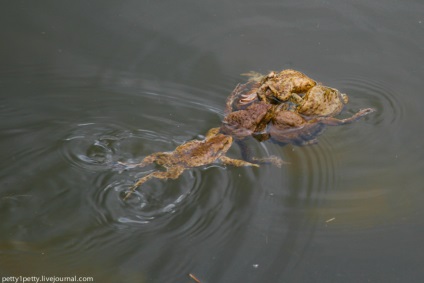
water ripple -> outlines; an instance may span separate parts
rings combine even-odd
[[[129,200],[125,201],[122,199],[136,179],[152,171],[133,173],[122,174],[118,179],[110,182],[102,189],[97,191],[93,197],[92,204],[99,213],[103,215],[102,219],[111,219],[115,224],[119,223],[124,224],[147,224],[153,221],[159,221],[160,218],[167,218],[178,210],[181,205],[196,187],[199,176],[195,179],[191,172],[183,173],[177,181],[169,180],[165,181],[161,180],[150,180],[137,189]],[[105,183],[100,178],[97,183]]]
[[[377,109],[377,112],[372,114],[373,120],[375,124],[379,124],[395,126],[399,126],[403,122],[405,111],[405,105],[398,99],[399,95],[387,87],[385,83],[367,78],[359,77],[351,77],[342,81],[343,90],[348,94],[351,99],[347,107],[356,109],[370,107]]]
[[[88,170],[96,171],[103,170],[111,166],[116,160],[116,154],[120,149],[124,141],[133,138],[135,135],[125,128],[115,124],[87,123],[77,125],[68,136],[63,139],[63,145],[61,148],[61,153],[72,165]]]

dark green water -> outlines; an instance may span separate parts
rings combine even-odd
[[[195,282],[187,276],[192,273],[204,283],[273,282],[423,282],[424,276],[423,231],[424,172],[423,89],[424,65],[424,4],[419,1],[271,1],[147,1],[8,1],[0,5],[0,276],[92,276],[96,282]],[[361,108],[374,107],[378,111],[352,125],[328,128],[316,145],[301,147],[249,142],[256,156],[278,155],[291,164],[282,167],[234,168],[216,164],[186,171],[178,180],[153,180],[146,184],[137,201],[122,202],[122,193],[137,179],[154,169],[150,167],[119,173],[111,167],[116,160],[136,162],[152,152],[172,150],[183,142],[203,136],[208,129],[219,125],[223,117],[225,99],[237,84],[246,80],[240,74],[252,70],[262,72],[294,68],[349,95],[350,101],[343,115],[347,116]],[[234,145],[229,152],[232,157],[240,158],[240,151]]]

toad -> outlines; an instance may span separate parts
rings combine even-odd
[[[165,168],[165,171],[155,171],[139,179],[130,189],[125,196],[123,200],[127,200],[136,189],[144,183],[152,178],[165,179],[176,179],[187,169],[210,164],[218,160],[227,165],[240,166],[251,166],[258,167],[260,165],[241,160],[229,158],[225,155],[231,146],[233,141],[231,136],[220,133],[218,128],[211,128],[208,132],[204,140],[191,140],[179,146],[172,152],[157,152],[147,156],[138,164],[131,165],[123,163],[118,163],[126,169],[137,167],[143,167],[154,162],[159,165]]]
[[[226,134],[233,136],[238,139],[242,139],[255,133],[260,133],[264,130],[271,119],[273,115],[274,106],[261,101],[249,105],[246,109],[239,110],[232,112],[225,116],[221,127],[221,131]]]
[[[280,104],[271,104],[254,98],[249,105],[237,104],[237,100],[245,94],[250,89],[248,84],[239,84],[227,99],[226,114],[221,127],[221,131],[227,134],[235,137],[242,149],[242,155],[246,149],[241,140],[246,137],[251,135],[260,141],[264,141],[270,138],[275,141],[284,144],[290,143],[292,144],[303,145],[315,143],[318,135],[323,132],[326,125],[336,126],[337,125],[349,124],[366,115],[376,110],[369,108],[360,111],[349,118],[343,119],[337,119],[333,117],[338,115],[348,101],[347,95],[341,93],[336,89],[324,86],[319,84],[309,88],[303,96],[296,93],[291,93],[290,102],[280,102]]]
[[[310,117],[317,116],[327,117],[336,115],[340,113],[345,105],[348,101],[348,95],[340,93],[337,89],[324,86],[311,79],[304,74],[295,70],[287,69],[278,73],[273,71],[265,76],[255,72],[244,74],[250,77],[248,84],[243,85],[244,89],[243,91],[240,85],[238,92],[241,93],[240,96],[239,104],[235,103],[236,106],[246,104],[257,100],[275,104],[292,102],[296,106],[294,111]]]
[[[304,96],[302,97],[297,94],[292,94],[291,101],[297,105],[295,111],[300,114],[311,117],[317,116],[324,117],[332,117],[338,115],[343,109],[344,105],[348,103],[348,95],[341,93],[336,89],[328,87],[321,85],[316,85],[308,90]]]
[[[253,84],[250,91],[242,95],[241,103],[248,103],[257,99],[271,103],[285,102],[290,99],[293,93],[304,93],[317,84],[315,81],[298,71],[290,69],[286,69],[278,73],[273,71],[266,75],[265,76],[255,72],[244,74],[250,77],[248,82],[253,82]]]

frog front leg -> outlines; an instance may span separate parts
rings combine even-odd
[[[224,113],[225,115],[226,116],[232,112],[233,111],[233,107],[232,106],[236,98],[240,93],[242,85],[241,84],[237,84],[237,85],[230,95],[228,97],[226,101],[226,108]]]
[[[182,174],[185,169],[184,167],[180,166],[176,166],[172,167],[167,169],[169,170],[165,171],[155,171],[139,179],[130,189],[126,194],[123,200],[127,200],[136,189],[144,183],[149,180],[153,178],[162,179],[176,179]]]

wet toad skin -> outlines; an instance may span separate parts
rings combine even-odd
[[[264,101],[271,104],[278,104],[291,102],[295,104],[295,111],[306,116],[314,117],[317,116],[325,117],[334,116],[340,113],[345,105],[348,101],[348,96],[341,93],[336,89],[321,85],[304,74],[295,70],[287,69],[278,73],[273,71],[264,76],[258,73],[252,72],[247,74],[250,78],[247,84],[238,86],[239,97],[239,104],[235,103],[237,108],[244,104],[257,101]]]
[[[292,70],[284,70],[279,73],[273,72],[265,76],[255,73],[249,73],[250,81],[245,84],[239,84],[228,98],[227,103],[226,115],[222,127],[223,131],[239,139],[248,135],[252,135],[260,141],[271,139],[283,144],[288,143],[302,145],[316,142],[316,138],[324,129],[326,125],[340,125],[350,123],[374,111],[370,108],[362,110],[349,118],[340,120],[335,118],[343,109],[348,100],[348,96],[335,89],[317,83],[302,73]],[[285,95],[286,102],[278,99],[281,95]],[[261,90],[266,90],[265,96],[260,94]],[[283,90],[283,94],[278,93]]]
[[[226,153],[231,146],[233,141],[231,136],[219,133],[219,128],[214,128],[209,130],[204,140],[191,140],[179,146],[172,152],[156,152],[145,157],[141,163],[133,165],[129,165],[124,163],[118,163],[126,169],[137,167],[143,167],[152,163],[155,163],[162,166],[166,171],[155,171],[143,177],[136,182],[125,196],[123,200],[127,200],[136,189],[138,187],[147,181],[153,178],[164,179],[177,179],[186,169],[210,164],[218,160],[224,164],[236,166],[252,166],[259,167],[259,165],[245,161],[231,158],[225,156]]]
[[[324,117],[332,117],[338,115],[343,109],[344,105],[348,103],[348,95],[340,93],[337,89],[332,88],[321,85],[316,85],[308,90],[304,96],[302,97],[296,94],[292,94],[291,100],[297,105],[295,111],[300,114],[311,117],[317,116]]]
[[[250,73],[251,78],[249,82],[236,87],[227,100],[224,120],[221,127],[211,129],[203,140],[195,140],[189,141],[179,146],[173,152],[159,152],[146,156],[140,164],[130,165],[119,163],[126,169],[145,166],[152,163],[160,164],[166,171],[155,171],[139,179],[130,189],[125,196],[124,200],[128,199],[137,188],[152,178],[165,179],[177,179],[186,169],[210,164],[217,161],[230,165],[239,166],[252,166],[259,167],[258,163],[271,163],[279,167],[284,162],[278,157],[272,156],[265,158],[244,158],[249,161],[228,158],[225,155],[235,139],[242,144],[245,137],[252,135],[261,135],[260,142],[269,138],[284,145],[288,143],[300,145],[315,143],[317,137],[326,126],[332,126],[348,124],[376,110],[369,108],[361,110],[349,118],[343,119],[333,118],[340,113],[348,100],[347,96],[335,89],[320,85],[305,75],[295,70],[284,70],[279,73],[272,72],[265,76]],[[245,153],[242,157],[249,156]]]
[[[221,131],[226,134],[234,136],[236,138],[241,139],[264,130],[271,119],[271,115],[273,106],[264,102],[257,102],[250,105],[245,109],[235,111],[228,114],[224,119],[221,127]]]
[[[271,103],[285,102],[289,100],[293,93],[304,93],[317,84],[315,81],[298,71],[290,69],[286,69],[278,73],[273,71],[264,76],[260,74],[253,72],[245,74],[250,77],[249,81],[256,82],[248,93],[244,94],[241,100],[242,103],[249,103],[256,99],[257,99]]]

